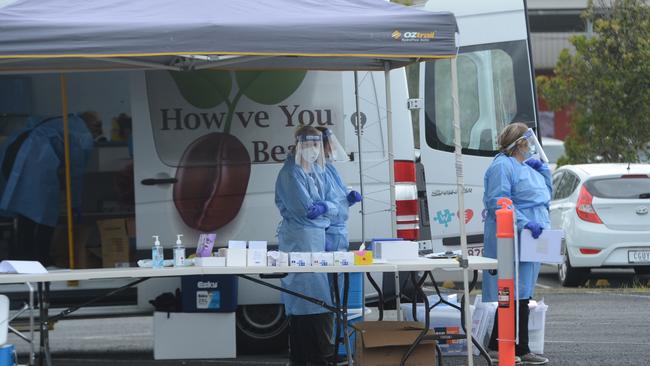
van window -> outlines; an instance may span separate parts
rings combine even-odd
[[[536,127],[530,70],[526,42],[523,40],[465,47],[460,48],[458,60],[458,77],[461,135],[461,144],[464,154],[489,156],[495,154],[498,149],[497,136],[504,127],[513,122],[523,122],[532,127]],[[427,144],[432,148],[445,151],[453,151],[453,113],[451,95],[451,60],[437,60],[425,63],[425,133]]]

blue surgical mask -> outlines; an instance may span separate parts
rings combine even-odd
[[[527,151],[523,153],[524,161],[525,161],[532,158],[534,156],[536,152],[534,148],[535,147],[529,146],[528,150]]]

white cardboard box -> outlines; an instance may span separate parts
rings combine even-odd
[[[419,254],[419,245],[417,242],[407,241],[377,241],[373,243],[373,254],[374,258],[387,261],[418,259]]]
[[[226,261],[226,265],[230,267],[235,267],[239,266],[244,267],[247,265],[247,248],[240,249],[242,248],[228,248],[226,257],[227,257]]]
[[[316,252],[311,254],[312,262],[312,266],[333,266],[334,264],[334,256],[332,252]]]
[[[236,358],[236,332],[235,313],[178,313],[154,312],[153,321],[154,345],[154,359],[158,360],[165,359],[198,359],[221,358]]]
[[[273,251],[269,251],[267,252],[268,266],[275,267],[284,267],[289,266],[289,254],[285,252]]]
[[[335,252],[333,253],[334,257],[334,265],[339,266],[346,266],[353,265],[354,263],[354,253],[352,252]]]
[[[290,266],[299,266],[297,267],[311,266],[311,253],[307,252],[292,252],[289,254]]]
[[[226,257],[219,257],[213,256],[211,257],[195,257],[194,260],[195,266],[202,267],[222,267],[226,266]]]

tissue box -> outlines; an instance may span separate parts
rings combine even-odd
[[[373,246],[374,258],[389,261],[404,260],[417,259],[419,255],[419,245],[417,242],[407,241],[374,241]]]
[[[366,251],[357,251],[353,252],[354,254],[354,264],[357,265],[368,265],[373,263],[373,252],[368,250],[364,250]]]
[[[226,266],[226,257],[217,257],[214,256],[210,257],[196,257],[194,258],[194,262],[195,266],[204,267],[222,267]]]
[[[289,254],[285,252],[275,251],[270,251],[268,252],[267,253],[267,265],[271,267],[282,267],[289,266]]]
[[[182,276],[181,281],[182,307],[184,312],[232,312],[236,311],[238,303],[237,297],[238,293],[238,280],[237,276],[231,275],[200,275],[198,276]]]
[[[330,266],[334,265],[334,257],[333,253],[329,252],[315,252],[317,253],[312,253],[311,257],[312,259],[312,266]]]
[[[354,264],[354,253],[352,252],[335,252],[333,253],[334,259],[334,265],[339,266],[349,266]]]
[[[291,252],[289,255],[290,262],[290,266],[297,266],[302,267],[307,266],[311,266],[311,253],[303,252]]]
[[[267,266],[267,241],[249,241],[248,245],[247,262],[247,266]]]

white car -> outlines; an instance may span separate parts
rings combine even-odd
[[[563,286],[577,286],[583,284],[592,268],[634,268],[637,273],[650,273],[650,164],[585,164],[564,166],[557,169],[553,175],[553,196],[550,206],[551,225],[555,229],[563,229],[565,233],[563,247],[564,263],[558,266],[558,275]]]

